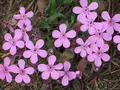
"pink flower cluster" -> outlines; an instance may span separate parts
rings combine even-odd
[[[35,14],[31,11],[30,11],[26,13],[24,7],[21,7],[19,11],[20,13],[13,16],[13,18],[17,20],[17,27],[12,34],[9,33],[5,34],[4,38],[6,42],[3,45],[3,49],[6,50],[10,50],[10,54],[12,55],[16,55],[18,47],[20,49],[24,49],[23,56],[24,57],[19,60],[18,61],[18,65],[14,64],[10,65],[11,61],[9,57],[4,58],[4,65],[0,64],[0,79],[4,80],[6,78],[7,82],[12,82],[13,78],[11,74],[11,73],[18,74],[15,78],[16,83],[21,83],[22,81],[27,84],[30,83],[31,79],[28,75],[32,75],[35,71],[33,67],[26,67],[25,64],[25,59],[30,59],[30,61],[33,65],[37,63],[39,59],[39,57],[43,58],[47,58],[47,60],[48,64],[43,64],[43,63],[38,65],[38,70],[42,73],[41,75],[42,79],[47,80],[47,79],[60,80],[63,86],[67,86],[71,80],[78,78],[81,79],[82,75],[82,72],[78,71],[72,71],[70,62],[66,61],[63,64],[58,61],[55,55],[48,55],[47,51],[43,49],[44,44],[45,44],[44,40],[40,39],[34,43],[30,40],[28,32],[32,30],[32,27],[30,19]],[[75,40],[77,45],[74,49],[75,54],[80,54],[81,58],[86,58],[89,62],[93,62],[96,67],[100,67],[102,65],[102,61],[107,62],[110,60],[110,56],[106,53],[108,52],[110,47],[107,43],[107,42],[112,40],[112,37],[114,42],[118,44],[117,48],[120,52],[120,35],[115,35],[113,38],[113,35],[115,31],[120,32],[120,23],[119,25],[120,19],[120,14],[117,14],[111,18],[108,12],[103,10],[102,15],[101,15],[104,21],[100,22],[97,22],[97,14],[94,10],[98,9],[98,3],[94,2],[92,2],[89,6],[87,0],[80,0],[80,3],[81,7],[77,6],[73,8],[73,13],[78,14],[77,18],[78,22],[82,24],[81,28],[79,29],[83,32],[88,31],[89,37],[85,40],[80,37],[76,37],[77,35],[76,31],[72,29],[71,30],[67,29],[67,25],[64,23],[59,25],[59,30],[54,30],[52,33],[52,37],[56,39],[53,45],[57,48],[63,47],[66,49],[70,47],[72,47],[71,42],[72,39]]]

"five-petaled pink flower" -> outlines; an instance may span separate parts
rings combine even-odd
[[[112,35],[110,35],[110,34],[106,32],[107,27],[106,23],[101,23],[101,27],[96,27],[95,32],[96,33],[88,38],[90,40],[91,40],[92,43],[96,43],[99,47],[104,44],[104,40],[109,41],[112,39]]]
[[[118,43],[117,48],[120,52],[120,36],[119,35],[115,35],[113,39],[113,40],[117,45]]]
[[[11,55],[15,55],[17,50],[16,51],[16,46],[19,48],[23,48],[24,46],[24,42],[21,40],[20,39],[22,36],[22,34],[20,30],[16,30],[14,33],[14,38],[12,38],[12,37],[9,33],[5,34],[4,38],[7,42],[6,41],[3,45],[3,49],[5,50],[9,50],[10,48],[10,51]]]
[[[61,70],[63,67],[62,63],[61,63],[54,65],[56,61],[56,57],[53,55],[52,55],[48,57],[48,65],[43,64],[39,64],[38,66],[38,70],[44,73],[41,74],[43,75],[41,75],[44,80],[46,80],[51,76],[52,79],[57,80],[59,78],[59,74],[58,70]]]
[[[34,68],[33,67],[27,67],[27,68],[25,68],[25,61],[23,59],[21,59],[18,61],[18,66],[15,65],[13,66],[15,68],[13,69],[13,73],[18,73],[18,75],[15,77],[15,80],[17,83],[21,83],[22,81],[24,81],[24,83],[25,83],[27,84],[30,83],[31,80],[30,77],[28,76],[28,74],[31,75],[34,73]],[[18,67],[19,66],[19,67]]]
[[[102,25],[100,23],[96,22],[95,21],[96,17],[97,19],[97,13],[96,12],[92,12],[88,15],[86,16],[88,17],[82,16],[84,17],[78,17],[78,21],[83,24],[80,28],[80,30],[84,32],[88,30],[88,31],[90,35],[95,34],[95,29],[96,27],[100,27]]]
[[[95,66],[100,67],[102,63],[102,60],[106,62],[110,60],[110,56],[106,53],[109,50],[109,46],[106,44],[101,45],[101,47],[98,47],[97,44],[92,44],[91,47],[93,51],[93,53],[88,55],[88,57],[87,57],[89,62],[94,62]],[[101,60],[101,59],[103,59]]]
[[[7,56],[4,60],[4,65],[0,64],[0,77],[3,81],[5,78],[6,77],[7,82],[11,83],[10,82],[12,81],[12,77],[10,73],[11,71],[12,73],[14,68],[12,64],[10,67],[10,58],[8,57]]]
[[[26,13],[25,12],[25,8],[24,7],[20,7],[19,11],[20,13],[21,14],[17,14],[13,16],[14,19],[19,20],[18,23],[18,24],[21,23],[31,24],[31,20],[30,22],[29,18],[33,17],[34,13],[31,11],[30,11]]]
[[[64,71],[59,71],[60,77],[64,77],[62,79],[62,84],[63,86],[67,86],[69,82],[70,81],[76,78],[76,73],[72,71],[69,71],[69,70],[71,66],[71,64],[67,61],[65,61],[64,64]]]
[[[86,57],[88,55],[86,54],[91,54],[92,52],[91,48],[90,47],[91,42],[88,38],[84,44],[83,40],[80,38],[79,38],[76,40],[77,44],[81,45],[77,47],[76,47],[74,51],[75,53],[79,54],[79,52],[81,57]]]
[[[76,32],[73,30],[71,30],[66,33],[67,26],[65,25],[67,24],[61,24],[59,27],[60,31],[56,30],[53,31],[52,35],[54,38],[58,38],[54,43],[55,47],[61,47],[63,45],[64,48],[66,48],[70,47],[70,40],[69,42],[68,38],[74,38],[76,36]]]
[[[18,24],[18,27],[21,29],[17,29],[15,30],[20,30],[22,34],[22,38],[24,41],[28,41],[29,40],[29,36],[28,36],[27,32],[31,31],[32,27],[32,25],[30,23],[29,25],[25,24]]]
[[[32,41],[27,41],[26,43],[26,47],[31,50],[26,50],[23,54],[24,57],[26,58],[30,58],[31,63],[36,64],[38,60],[38,55],[42,57],[43,58],[45,58],[47,55],[47,51],[40,49],[43,47],[44,43],[45,42],[41,39],[39,39],[36,43],[35,47]]]
[[[86,0],[80,0],[80,4],[82,7],[77,6],[73,8],[73,12],[76,14],[79,14],[78,18],[80,15],[80,17],[83,16],[89,15],[89,13],[93,10],[97,9],[98,7],[98,3],[94,2],[92,2],[88,7],[88,1]]]
[[[117,14],[113,16],[113,17],[112,19],[107,11],[103,11],[105,12],[102,12],[102,17],[105,21],[106,19],[107,27],[108,25],[107,30],[107,32],[112,35],[114,33],[114,29],[115,30],[120,32],[120,24],[117,22],[120,22],[120,14]]]

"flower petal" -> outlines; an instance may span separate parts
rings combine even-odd
[[[61,24],[59,27],[59,28],[61,32],[61,33],[65,33],[67,28],[66,24]]]
[[[24,76],[23,74],[23,80],[26,84],[30,83],[31,79],[30,78],[26,73]]]
[[[72,11],[76,14],[80,14],[82,12],[82,8],[77,6],[75,7],[74,7]]]
[[[110,20],[111,19],[109,13],[107,11],[103,11],[105,12],[102,12],[102,18],[105,20]]]
[[[78,21],[83,24],[87,24],[88,20],[86,17],[86,16],[79,14],[77,18]]]
[[[120,14],[117,14],[113,16],[115,17],[111,18],[116,22],[120,22]]]
[[[69,48],[70,46],[70,42],[67,38],[63,40],[63,44],[64,48]]]
[[[32,53],[30,50],[26,50],[26,52],[25,50],[23,54],[24,58],[31,58],[29,57],[33,54]]]
[[[48,71],[44,71],[42,74],[42,79],[47,80],[49,78],[50,74],[50,72]]]
[[[98,52],[98,48],[97,44],[93,44],[92,43],[91,48],[94,52]]]
[[[93,2],[88,6],[89,10],[94,10],[98,8],[98,3],[97,2]]]
[[[21,15],[24,15],[25,13],[25,8],[24,7],[20,7],[20,10],[19,11]]]
[[[69,79],[68,77],[69,81],[70,81],[76,78],[76,73],[74,72],[68,72],[68,75]]]
[[[101,58],[99,57],[97,57],[94,62],[97,67],[100,67],[102,63]]]
[[[25,72],[30,75],[32,75],[34,72],[34,68],[33,67],[29,67],[25,69]]]
[[[59,73],[56,71],[52,71],[51,74],[52,79],[57,80],[59,77]]]
[[[115,30],[120,32],[120,24],[116,23],[113,25],[113,27]]]
[[[16,51],[16,46],[11,46],[10,53],[11,55],[15,55],[17,50]]]
[[[71,30],[67,32],[66,35],[68,38],[74,38],[76,36],[76,32],[73,30]]]
[[[57,47],[57,48],[62,46],[62,40],[61,39],[57,39],[54,43],[54,46]]]
[[[107,44],[105,44],[101,46],[100,49],[101,52],[107,52],[109,49],[109,45]]]
[[[27,33],[24,33],[23,38],[23,39],[25,42],[29,41],[29,37]]]
[[[63,86],[67,86],[69,82],[68,80],[68,76],[65,75],[62,79],[62,84]]]
[[[39,39],[36,43],[35,47],[39,48],[43,47],[44,43],[45,42],[41,39]]]
[[[111,35],[107,33],[103,33],[103,38],[107,41],[113,40],[112,39],[112,35]]]
[[[119,35],[115,35],[113,39],[114,42],[116,43],[120,43],[120,36]]]
[[[89,27],[88,30],[89,34],[91,35],[95,34],[95,28],[93,27]]]
[[[4,37],[4,38],[6,41],[10,41],[12,38],[12,36],[8,33],[6,33]]]
[[[77,38],[76,42],[78,43],[76,44],[83,45],[84,44],[83,40],[81,38]]]
[[[21,38],[22,36],[22,31],[20,30],[15,30],[14,35],[14,39],[17,40]]]
[[[38,55],[37,54],[33,54],[30,59],[31,63],[36,64],[38,60]]]
[[[4,60],[4,66],[8,66],[7,67],[9,66],[11,61],[9,57],[6,57]]]
[[[21,58],[18,62],[19,67],[22,69],[24,69],[25,65],[25,61],[22,59]]]
[[[38,66],[38,70],[42,72],[45,71],[49,70],[48,69],[48,65],[43,64],[39,64]]]
[[[78,54],[81,52],[81,47],[76,47],[74,50],[75,53]]]
[[[17,83],[21,83],[22,81],[22,76],[18,74],[15,78],[15,80]]]
[[[95,54],[90,54],[90,56],[89,54],[87,58],[89,62],[93,62],[94,61],[96,57]]]
[[[59,38],[61,34],[58,30],[54,30],[52,33],[52,37],[57,38]]]
[[[86,25],[82,25],[80,28],[80,30],[84,32],[88,30],[88,26]]]
[[[80,0],[80,5],[83,7],[87,7],[88,3],[88,1],[86,0]]]
[[[16,42],[16,46],[20,48],[24,48],[24,42],[20,40]]]
[[[6,42],[4,43],[2,48],[5,50],[9,50],[11,48],[11,44],[8,42]]]
[[[65,71],[69,71],[69,70],[71,66],[70,62],[66,61],[64,63],[64,69]]]
[[[87,16],[90,21],[95,21],[97,17],[97,13],[96,12],[92,12]]]
[[[113,26],[112,28],[111,26],[107,28],[107,33],[111,35],[115,32],[114,31]]]
[[[26,43],[26,47],[30,49],[33,49],[34,47],[34,45],[32,41],[27,41]]]
[[[100,46],[104,45],[104,40],[101,38],[99,38],[96,43],[98,47],[102,47]]]
[[[30,11],[26,13],[26,16],[29,18],[33,17],[34,13],[31,11]]]
[[[17,14],[13,16],[13,18],[19,20],[17,19],[21,19],[21,15],[19,14]]]
[[[18,73],[19,73],[19,69],[17,65],[12,65],[10,66],[9,67],[9,72]]]
[[[80,52],[81,57],[85,58],[87,54],[85,50],[81,50],[81,54]]]
[[[45,58],[47,55],[47,51],[43,50],[39,50],[38,52],[39,53],[37,54],[43,58]]]
[[[60,70],[63,68],[63,64],[61,63],[57,64],[53,67],[55,68],[53,69]]]
[[[108,54],[104,53],[103,53],[101,57],[103,60],[104,61],[106,62],[110,60],[110,56]]]
[[[52,55],[48,57],[48,64],[50,65],[54,65],[54,64],[56,61],[56,56]]]
[[[5,73],[7,82],[10,82],[8,83],[12,82],[12,75],[11,77],[10,73]]]
[[[120,52],[120,44],[119,45],[118,43],[117,48]]]

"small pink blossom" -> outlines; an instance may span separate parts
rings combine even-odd
[[[117,22],[120,22],[120,14],[117,14],[113,16],[113,17],[112,19],[107,11],[103,11],[105,12],[102,12],[102,17],[105,21],[106,19],[107,27],[107,32],[112,35],[114,33],[114,29],[115,30],[120,32],[120,24]]]
[[[12,77],[10,73],[10,71],[11,73],[13,69],[13,65],[10,66],[10,58],[8,57],[7,56],[4,60],[4,65],[0,64],[0,77],[3,81],[6,77],[7,82],[10,82],[8,83],[12,82]]]
[[[43,47],[44,43],[45,42],[41,39],[39,39],[36,43],[35,47],[32,41],[27,41],[26,43],[26,47],[30,50],[26,50],[23,54],[24,57],[26,58],[30,58],[31,63],[36,64],[38,60],[38,55],[43,58],[45,58],[47,55],[47,51],[40,49]]]
[[[64,64],[64,71],[59,71],[60,77],[64,77],[62,79],[62,85],[64,86],[66,86],[70,83],[68,82],[76,78],[76,73],[72,71],[69,71],[69,70],[71,66],[71,64],[67,61],[65,61]]]
[[[63,45],[64,48],[66,48],[70,47],[70,42],[68,38],[74,38],[76,36],[76,32],[73,30],[71,30],[66,33],[67,26],[65,25],[67,24],[61,24],[59,27],[60,31],[56,30],[53,31],[52,35],[54,38],[58,38],[54,43],[55,47],[61,47]]]
[[[92,42],[98,44],[96,45],[100,46],[104,44],[104,40],[109,41],[112,39],[112,35],[110,35],[110,34],[106,32],[107,26],[105,23],[101,23],[101,27],[96,27],[95,32],[96,33],[88,38],[88,39],[92,41]]]
[[[88,57],[87,57],[89,62],[94,62],[95,66],[100,67],[102,63],[102,60],[106,62],[110,60],[110,56],[106,53],[109,50],[109,46],[107,44],[104,44],[99,47],[97,46],[97,44],[92,44],[91,47],[93,51],[93,53],[88,55]],[[101,60],[101,59],[103,59]]]
[[[120,52],[120,35],[115,35],[113,39],[113,40],[117,45],[118,43],[117,48]]]
[[[25,61],[23,59],[21,59],[18,61],[18,66],[15,65],[13,66],[13,73],[18,73],[18,75],[15,77],[15,80],[17,83],[21,83],[22,81],[27,84],[30,83],[31,80],[30,77],[28,76],[28,74],[31,75],[34,73],[34,68],[33,67],[27,67],[27,68],[25,68]],[[18,67],[19,66],[19,67]]]
[[[78,54],[79,52],[81,57],[86,57],[88,55],[86,54],[91,54],[92,52],[91,48],[90,47],[91,42],[88,40],[86,40],[85,44],[81,38],[79,38],[76,40],[77,44],[81,45],[77,47],[76,47],[74,51],[74,52]]]
[[[20,30],[16,30],[14,34],[14,38],[12,38],[12,37],[9,33],[5,34],[4,38],[7,42],[6,41],[3,45],[3,49],[5,50],[9,50],[10,48],[10,51],[11,55],[15,55],[17,50],[16,47],[17,46],[19,48],[23,48],[24,46],[24,42],[21,40],[20,39],[22,36],[22,34]]]
[[[32,17],[33,17],[34,13],[31,11],[30,11],[26,13],[25,12],[25,8],[24,7],[20,7],[19,11],[20,13],[21,14],[17,14],[13,16],[14,19],[19,20],[18,24],[20,24],[22,22],[23,23],[30,24],[32,22],[28,19]]]
[[[83,24],[80,28],[80,30],[84,32],[88,30],[88,33],[91,35],[95,34],[95,29],[96,27],[100,27],[102,25],[100,23],[96,22],[95,21],[96,17],[97,19],[97,13],[96,12],[92,12],[88,15],[86,16],[88,17],[82,16],[84,17],[78,17],[78,21]]]
[[[38,66],[38,70],[44,73],[42,73],[42,77],[45,81],[46,80],[50,77],[55,80],[56,80],[60,77],[59,76],[58,70],[61,70],[63,67],[62,63],[61,63],[54,65],[56,61],[56,57],[53,55],[52,55],[48,57],[48,65],[44,64],[39,64]]]
[[[78,71],[76,71],[76,77],[80,79],[82,78],[82,72]]]
[[[92,2],[88,7],[88,1],[86,0],[80,0],[80,2],[79,2],[81,6],[82,7],[77,6],[73,8],[73,12],[76,14],[79,14],[80,18],[82,16],[86,16],[87,15],[93,10],[97,9],[98,7],[98,3],[94,2]]]

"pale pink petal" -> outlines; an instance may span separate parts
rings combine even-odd
[[[87,58],[89,62],[93,62],[95,60],[96,56],[95,54],[90,54],[90,56],[89,54]]]
[[[84,32],[88,30],[88,26],[86,25],[82,25],[80,28],[80,30]]]
[[[22,69],[26,68],[25,67],[25,61],[22,59],[21,58],[18,62],[19,67]]]
[[[10,82],[8,83],[12,82],[12,75],[11,77],[10,73],[5,73],[7,82]]]
[[[81,54],[80,52],[81,57],[85,58],[87,54],[85,50],[81,50]]]
[[[38,55],[37,54],[33,54],[30,59],[31,63],[36,64],[38,60]]]
[[[120,43],[120,36],[119,35],[115,35],[113,39],[114,42],[116,43]]]
[[[20,48],[23,48],[24,46],[24,42],[20,40],[16,42],[16,46]]]
[[[11,55],[15,55],[17,50],[16,51],[16,46],[11,46],[10,53]]]
[[[48,71],[44,71],[42,74],[42,79],[47,80],[49,78],[50,74],[50,72]]]
[[[67,38],[74,38],[76,36],[76,32],[73,30],[71,30],[67,32],[66,35]]]
[[[113,27],[116,31],[120,31],[120,24],[116,23],[113,25]]]
[[[5,75],[4,72],[0,71],[0,79],[3,80],[5,79]]]
[[[83,45],[84,44],[83,40],[81,38],[77,38],[76,42],[78,43],[76,44]]]
[[[90,21],[95,21],[95,20],[97,17],[97,13],[96,12],[92,12],[87,16]]]
[[[91,48],[94,52],[98,52],[98,48],[97,44],[93,44],[92,43]]]
[[[39,39],[36,43],[35,47],[39,48],[43,47],[44,43],[45,42],[41,39]]]
[[[6,33],[4,37],[4,38],[6,41],[10,41],[12,38],[12,36],[8,33]]]
[[[76,78],[76,73],[74,72],[68,72],[68,75],[69,79],[68,77],[69,81],[70,81]]]
[[[34,72],[34,68],[33,67],[29,67],[25,69],[25,72],[30,75],[32,75]]]
[[[83,7],[87,7],[88,5],[88,1],[86,0],[80,0],[80,5]]]
[[[97,57],[94,62],[95,64],[95,66],[100,67],[102,63],[102,62],[100,57]]]
[[[21,38],[22,36],[22,31],[20,30],[15,30],[14,37],[15,40],[17,40]]]
[[[57,64],[53,67],[55,68],[53,69],[60,70],[63,68],[63,64],[61,63]]]
[[[106,24],[102,25],[104,24],[98,22],[94,22],[94,27],[99,30],[103,30],[101,31],[102,33],[104,29],[104,31],[108,28],[106,27],[102,27]]]
[[[77,6],[75,7],[74,7],[72,11],[76,14],[80,14],[82,12],[82,8]]]
[[[30,83],[31,79],[30,78],[26,73],[24,76],[23,74],[23,80],[26,84]]]
[[[63,44],[64,48],[69,48],[70,46],[70,42],[67,38],[63,40]]]
[[[17,65],[13,65],[9,66],[9,72],[18,73],[19,73],[19,67],[18,69]]]
[[[89,55],[90,54],[92,53],[92,49],[88,47],[87,47],[86,51]]]
[[[13,16],[13,18],[19,20],[17,19],[21,19],[21,15],[19,14],[17,14]]]
[[[56,71],[52,71],[51,74],[52,79],[57,80],[59,77],[59,73]]]
[[[24,33],[23,38],[23,39],[25,42],[29,41],[29,37],[27,33]]]
[[[103,52],[107,52],[109,49],[109,45],[107,44],[103,44],[105,45],[101,46],[100,51]]]
[[[111,19],[109,13],[107,11],[103,11],[105,12],[102,12],[102,18],[105,20],[110,20]]]
[[[98,47],[102,47],[100,46],[104,45],[104,40],[101,38],[99,38],[96,43]]]
[[[15,78],[15,80],[17,83],[21,83],[22,81],[22,76],[18,74]]]
[[[6,57],[4,60],[4,66],[9,66],[11,61],[9,57]]]
[[[48,64],[50,65],[54,65],[54,64],[56,61],[56,56],[52,55],[48,57]]]
[[[68,76],[65,75],[62,79],[62,84],[63,86],[67,86],[69,82],[68,80]]]
[[[20,11],[19,9],[21,15],[24,15],[25,13],[25,8],[24,7],[20,7]]]
[[[64,76],[65,72],[63,71],[58,71],[59,75],[59,77],[60,77]]]
[[[34,45],[32,41],[27,41],[26,43],[26,47],[30,49],[33,49],[34,47]]]
[[[28,24],[25,29],[28,33],[29,30],[30,32],[32,28],[32,25],[30,24]]]
[[[54,43],[55,47],[57,47],[57,48],[62,46],[62,40],[61,39],[57,39]]]
[[[69,70],[71,66],[70,62],[66,61],[64,63],[64,69],[65,71],[69,71]]]
[[[113,40],[112,39],[112,35],[111,35],[107,33],[103,33],[103,38],[107,41]]]
[[[116,22],[120,22],[120,14],[117,14],[113,16],[115,17],[111,18]]]
[[[65,33],[67,28],[66,24],[61,24],[59,27],[59,28],[61,32],[61,33]]]
[[[42,72],[45,71],[49,70],[48,69],[48,65],[43,64],[39,64],[38,66],[38,70]]]
[[[30,50],[26,50],[26,52],[25,50],[23,54],[24,58],[31,58],[29,57],[33,54],[32,53]]]
[[[81,15],[78,15],[77,19],[80,23],[85,24],[89,23],[88,22],[88,19],[83,15],[79,14]]]
[[[31,11],[30,11],[26,13],[26,16],[29,18],[33,17],[34,13]]]
[[[52,37],[57,38],[59,38],[61,34],[58,30],[54,30],[52,33]]]
[[[39,50],[38,52],[39,53],[37,54],[43,58],[45,58],[47,55],[47,51],[43,50]]]
[[[98,3],[97,2],[93,2],[88,6],[89,10],[94,10],[98,8]]]
[[[2,48],[5,50],[9,50],[11,48],[11,44],[8,42],[6,42],[4,43]]]
[[[96,34],[95,33],[95,28],[93,27],[89,27],[88,31],[90,35]]]
[[[108,54],[104,53],[103,53],[101,57],[103,60],[104,61],[106,62],[110,60],[110,56]]]
[[[115,32],[114,31],[113,26],[112,28],[111,26],[107,28],[107,33],[111,35]]]
[[[74,50],[75,53],[78,54],[81,52],[81,47],[76,47]]]
[[[118,43],[117,48],[120,52],[120,44],[119,45]]]
[[[30,25],[31,23],[31,21],[27,18],[23,21],[26,25]]]

